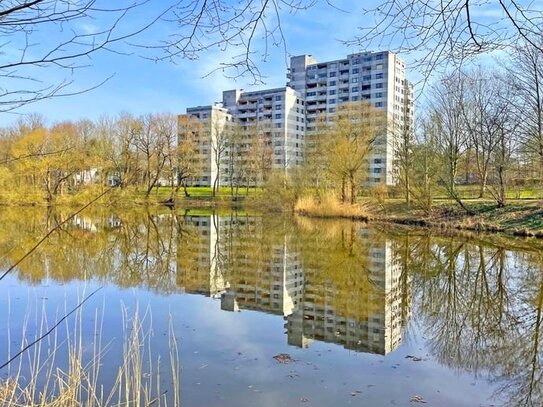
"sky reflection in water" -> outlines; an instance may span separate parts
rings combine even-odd
[[[540,339],[543,280],[541,270],[541,246],[516,240],[448,236],[439,238],[422,232],[377,228],[349,222],[321,222],[292,218],[197,215],[176,215],[169,213],[130,212],[116,215],[100,212],[87,214],[53,237],[0,285],[0,324],[10,329],[0,330],[0,363],[19,347],[25,319],[28,338],[33,336],[45,314],[50,322],[59,318],[96,287],[104,286],[82,310],[84,350],[91,355],[95,340],[96,321],[102,322],[101,341],[108,344],[101,380],[106,385],[113,380],[122,353],[123,317],[137,310],[151,332],[151,360],[160,357],[165,367],[168,355],[170,318],[179,344],[181,401],[184,406],[369,405],[413,405],[418,395],[429,405],[449,406],[498,405],[540,405],[542,388]],[[32,211],[20,215],[6,210],[0,236],[3,268],[11,264],[50,226],[66,215]],[[281,365],[272,357],[287,352],[296,362]],[[165,371],[161,378],[161,390],[171,387],[171,376]],[[69,331],[64,327],[57,332],[60,339]],[[6,369],[0,373],[4,379],[10,372]]]

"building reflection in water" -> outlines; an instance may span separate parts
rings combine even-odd
[[[335,265],[338,279],[317,261],[304,262],[304,257],[310,256],[311,244],[306,248],[297,235],[282,231],[274,236],[261,218],[241,217],[184,216],[185,238],[178,251],[177,283],[183,286],[187,292],[220,298],[221,309],[228,311],[254,310],[283,316],[289,345],[307,347],[315,340],[338,344],[348,349],[385,355],[398,347],[402,339],[402,330],[410,316],[411,282],[396,253],[394,243],[367,229],[357,227],[354,239],[358,240],[356,259],[363,259],[358,267],[342,270],[342,263]],[[345,273],[358,273],[353,284],[342,280]],[[331,248],[337,243],[330,239]]]

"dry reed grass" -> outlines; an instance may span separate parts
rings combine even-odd
[[[124,306],[122,310],[123,330],[121,362],[115,373],[114,383],[103,383],[102,367],[112,343],[103,344],[103,327],[104,315],[98,315],[95,311],[94,340],[90,341],[83,334],[83,315],[81,309],[76,313],[74,326],[65,323],[66,335],[62,339],[56,329],[51,336],[40,342],[8,367],[8,378],[0,381],[0,406],[64,407],[85,406],[93,407],[150,406],[166,407],[171,406],[176,407],[180,405],[179,361],[178,348],[171,317],[168,329],[169,341],[169,354],[166,365],[170,367],[162,367],[160,355],[154,357],[151,344],[152,328],[149,321],[153,319],[148,308],[142,318],[137,308],[131,315]],[[41,319],[36,337],[47,330],[49,324],[43,308]],[[29,317],[23,323],[23,341],[21,348],[33,339],[27,337]],[[172,382],[171,388],[161,389],[161,377],[165,373]],[[92,350],[89,357],[88,343],[92,342]],[[66,358],[67,351],[67,365],[59,362]]]
[[[365,205],[357,204],[342,203],[336,198],[332,196],[327,196],[320,200],[306,196],[298,199],[295,205],[295,212],[301,215],[312,217],[327,218],[345,218],[363,220],[369,220],[369,213],[368,209]]]

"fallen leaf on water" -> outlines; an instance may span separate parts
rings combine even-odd
[[[410,402],[422,403],[426,403],[422,396],[418,395],[413,395],[410,400]]]
[[[282,364],[286,364],[291,363],[297,361],[288,354],[284,353],[281,353],[272,357],[278,362]]]
[[[305,403],[309,402],[309,399],[305,397],[301,397],[300,400],[301,402]]]

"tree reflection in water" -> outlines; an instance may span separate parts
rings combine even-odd
[[[489,378],[496,383],[497,393],[508,400],[507,405],[543,406],[542,355],[541,341],[543,296],[543,246],[534,242],[492,237],[465,235],[436,236],[422,231],[374,227],[346,221],[318,221],[278,216],[253,217],[232,213],[218,215],[214,213],[124,211],[116,213],[98,210],[85,213],[57,231],[17,269],[18,278],[33,285],[49,279],[61,282],[91,279],[124,287],[141,287],[163,294],[186,292],[220,298],[220,306],[224,311],[253,310],[275,314],[284,318],[288,344],[307,348],[315,340],[335,343],[356,351],[386,354],[395,350],[409,333],[412,323],[420,327],[434,359],[451,368]],[[23,255],[47,229],[61,222],[69,214],[52,210],[45,212],[33,209],[4,209],[0,226],[0,267],[7,267]]]

